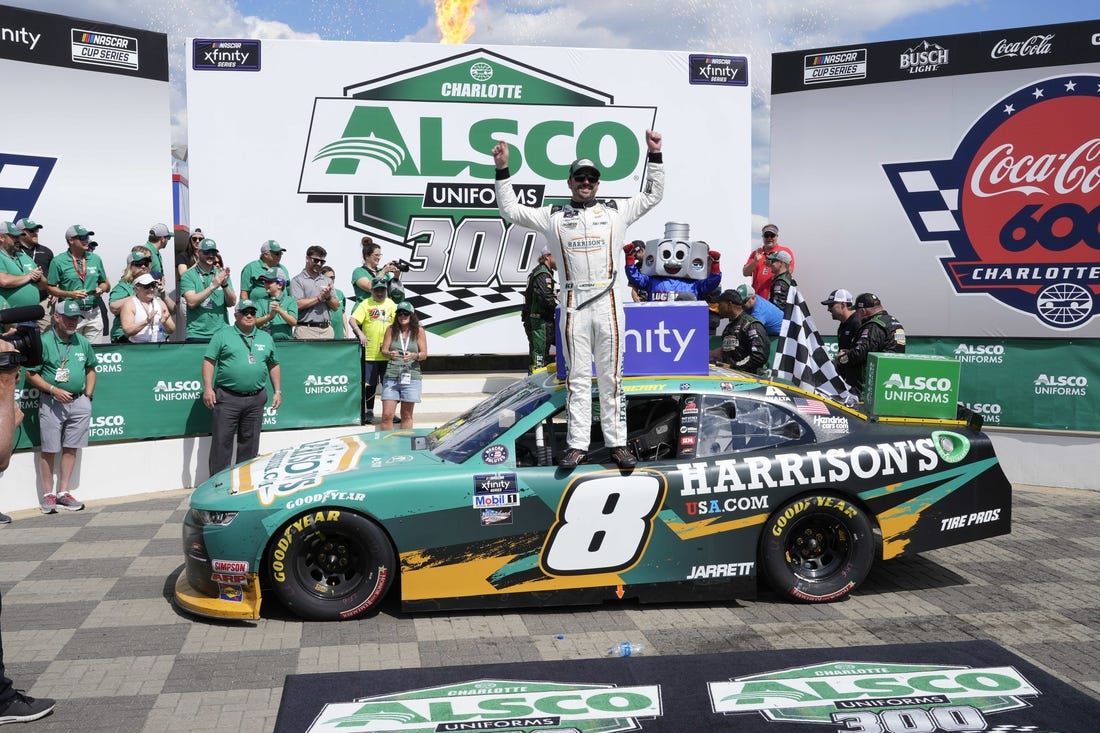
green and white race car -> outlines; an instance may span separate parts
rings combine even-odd
[[[217,474],[195,490],[183,530],[185,565],[174,590],[178,605],[195,614],[226,618],[257,618],[265,595],[272,595],[293,613],[311,620],[352,619],[372,612],[395,585],[406,611],[614,602],[753,598],[760,575],[783,597],[804,602],[836,601],[859,587],[875,561],[1009,533],[1012,491],[980,421],[961,407],[959,420],[877,419],[791,386],[713,367],[706,376],[625,377],[629,442],[640,460],[632,471],[615,468],[596,422],[588,462],[566,472],[554,462],[565,449],[565,386],[546,369],[514,383],[436,430],[398,430],[310,442],[262,456]]]

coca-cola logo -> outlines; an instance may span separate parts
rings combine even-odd
[[[1052,52],[1052,44],[1055,34],[1035,35],[1023,40],[1013,41],[1006,39],[999,40],[993,47],[990,54],[991,58],[996,59],[1010,57],[1018,57],[1046,55]]]
[[[1082,74],[1042,80],[1023,87],[991,106],[967,132],[951,160],[888,164],[883,167],[919,238],[926,242],[949,242],[954,256],[940,259],[947,276],[958,294],[986,293],[1010,307],[1033,315],[1050,328],[1069,329],[1086,325],[1096,312],[1100,294],[1100,139],[1094,121],[1100,118],[1100,75]]]

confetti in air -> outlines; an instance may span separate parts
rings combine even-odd
[[[471,36],[475,29],[471,21],[472,14],[479,0],[436,0],[436,23],[441,35],[440,43],[460,44],[465,42]]]

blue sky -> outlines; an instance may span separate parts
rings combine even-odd
[[[859,42],[924,37],[1100,18],[1100,7],[1083,0],[757,0],[497,0],[478,0],[473,16],[474,32],[469,43],[698,50],[750,54],[754,63],[753,144],[753,208],[756,224],[766,219],[770,120],[770,54],[777,51]],[[312,38],[337,40],[438,42],[433,0],[82,0],[0,0],[4,4],[167,32],[171,54],[173,142],[180,147],[186,140],[186,96],[183,84],[183,41],[190,36],[281,38]]]

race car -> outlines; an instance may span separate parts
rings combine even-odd
[[[579,604],[753,598],[761,577],[783,598],[804,602],[838,601],[859,587],[876,561],[1009,533],[1012,491],[979,418],[960,406],[957,420],[878,419],[790,385],[712,366],[705,376],[625,377],[629,443],[640,461],[634,469],[615,468],[595,417],[587,462],[567,471],[555,465],[565,448],[565,386],[547,369],[518,380],[436,430],[393,430],[308,442],[256,458],[215,475],[194,491],[183,527],[184,564],[174,594],[181,608],[204,617],[257,619],[263,599],[272,595],[293,613],[308,620],[344,620],[371,614],[395,586],[405,611]]]

